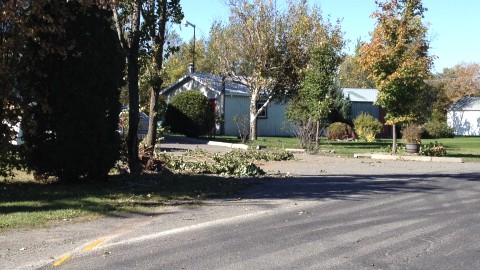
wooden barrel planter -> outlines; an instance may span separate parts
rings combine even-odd
[[[406,148],[406,152],[409,153],[413,154],[418,153],[419,153],[421,144],[411,143],[407,143],[405,144]]]

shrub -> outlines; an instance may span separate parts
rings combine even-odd
[[[442,144],[435,141],[435,143],[430,142],[430,144],[426,145],[425,145],[421,148],[420,153],[422,155],[428,156],[432,156],[441,157],[446,155],[446,150]]]
[[[339,122],[336,122],[331,124],[328,128],[327,137],[328,140],[341,140],[352,137],[351,136],[353,131],[351,127],[347,124]]]
[[[423,132],[422,128],[420,125],[416,124],[408,124],[403,127],[401,131],[402,135],[402,139],[403,139],[405,143],[410,143],[419,144],[421,141],[421,136]]]
[[[171,131],[183,134],[189,137],[198,137],[212,131],[215,121],[214,109],[207,98],[198,91],[193,90],[189,90],[180,93],[174,96],[170,104],[168,104],[165,116],[165,125],[169,126]]]
[[[454,136],[454,128],[449,127],[446,122],[437,121],[433,120],[435,121],[430,121],[425,124],[424,127],[427,136],[433,138],[453,138]]]
[[[382,124],[376,119],[372,116],[368,114],[364,113],[359,114],[354,120],[354,124],[355,130],[358,135],[361,139],[363,139],[368,142],[372,142],[375,141],[375,138],[377,134],[381,132],[382,128]]]
[[[243,115],[241,118],[236,115],[233,117],[233,121],[236,125],[239,133],[239,137],[242,143],[246,143],[248,141],[249,137],[249,119],[247,115]]]

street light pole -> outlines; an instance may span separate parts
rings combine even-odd
[[[195,30],[196,26],[195,25],[191,23],[186,20],[184,22],[184,26],[186,27],[190,26],[189,25],[193,27],[194,31],[193,40],[193,51],[192,60],[193,58],[192,63],[192,69],[194,73],[195,71],[195,41],[196,43]]]

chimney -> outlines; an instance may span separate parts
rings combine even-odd
[[[188,71],[190,74],[195,73],[195,69],[194,68],[193,63],[190,63],[188,67]]]

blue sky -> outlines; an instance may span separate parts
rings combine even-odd
[[[424,0],[423,4],[428,10],[425,14],[424,22],[429,25],[429,32],[428,36],[431,48],[430,53],[436,57],[434,70],[439,72],[448,67],[461,63],[480,63],[480,0]],[[374,28],[374,20],[369,17],[376,8],[375,0],[308,0],[312,4],[316,4],[320,6],[324,16],[329,16],[332,21],[340,19],[342,28],[345,34],[345,39],[350,40],[346,49],[350,53],[358,38],[364,41],[369,41],[369,34]],[[186,19],[196,25],[196,37],[208,37],[210,28],[214,20],[228,21],[228,9],[225,5],[223,0],[180,0]],[[182,27],[176,30],[186,42],[194,36],[192,27]]]

